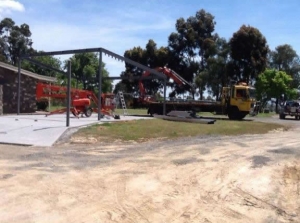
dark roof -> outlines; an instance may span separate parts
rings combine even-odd
[[[53,83],[57,81],[58,80],[54,77],[51,77],[37,74],[23,69],[21,69],[21,74],[37,79],[42,81],[51,82]],[[2,67],[2,68],[10,70],[15,72],[18,73],[18,67],[12,66],[12,65],[1,62],[0,63],[0,67]]]

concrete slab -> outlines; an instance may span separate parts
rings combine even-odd
[[[151,117],[122,116],[120,120],[110,117],[106,116],[99,121],[97,118],[97,114],[93,114],[90,118],[83,117],[78,119],[78,118],[71,116],[70,119],[70,127],[66,127],[66,114],[52,115],[47,117],[44,115],[18,115],[0,116],[0,143],[15,144],[35,146],[52,146],[62,135],[68,128],[74,128],[84,126],[86,126],[97,123],[112,122],[128,120],[143,119],[151,119]]]

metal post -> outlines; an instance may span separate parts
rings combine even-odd
[[[20,113],[20,102],[21,86],[21,58],[18,58],[18,79],[17,94],[17,115],[21,114]]]
[[[67,70],[68,74],[67,87],[67,111],[66,115],[67,113],[66,120],[66,127],[69,127],[70,125],[70,111],[71,95],[71,62],[69,59],[68,64],[68,72]]]
[[[165,117],[166,113],[166,78],[164,78],[164,95],[163,110],[163,114]]]
[[[98,82],[99,86],[98,87],[98,121],[101,120],[101,101],[102,85],[102,52],[100,49],[99,54],[99,68],[98,75],[99,73]]]

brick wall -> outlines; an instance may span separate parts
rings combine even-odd
[[[17,113],[17,97],[18,77],[18,73],[10,70],[5,69],[0,67],[0,81],[3,86],[3,114],[13,113]],[[21,75],[21,83],[20,112],[23,113],[30,113],[36,111],[36,98],[35,93],[37,80],[34,78],[25,75]]]

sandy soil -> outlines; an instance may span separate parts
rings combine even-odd
[[[300,222],[300,140],[298,131],[275,132],[264,135],[241,136],[236,138],[224,137],[188,138],[169,141],[154,141],[141,144],[134,143],[126,144],[117,143],[113,145],[89,144],[65,144],[50,148],[22,147],[0,145],[0,223],[23,222],[54,222],[58,223],[73,222],[125,222],[168,222],[179,223],[184,222],[263,223]]]

